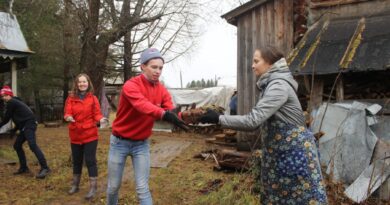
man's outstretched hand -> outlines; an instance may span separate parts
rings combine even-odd
[[[198,118],[198,121],[202,123],[206,123],[217,124],[219,123],[219,118],[220,114],[215,111],[211,109],[208,109],[207,112]]]
[[[163,114],[162,120],[163,120],[167,122],[171,123],[187,132],[189,129],[186,125],[184,121],[180,120],[176,114],[170,111],[165,111],[164,116]]]

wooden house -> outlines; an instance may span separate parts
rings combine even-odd
[[[0,73],[9,73],[10,75],[8,78],[4,79],[1,85],[9,83],[15,95],[17,95],[17,70],[27,68],[28,64],[28,58],[33,52],[29,48],[20,29],[19,24],[15,16],[12,14],[4,12],[0,12]]]

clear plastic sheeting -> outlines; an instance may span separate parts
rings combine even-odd
[[[194,103],[196,104],[196,107],[200,107],[204,105],[214,105],[219,106],[224,108],[226,114],[230,113],[229,104],[231,98],[234,92],[234,87],[222,86],[224,87],[216,87],[206,88],[198,90],[192,89],[168,89],[168,90],[172,96],[173,100],[176,105],[190,105]]]

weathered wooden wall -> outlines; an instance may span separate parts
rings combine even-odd
[[[369,16],[381,14],[388,13],[390,12],[390,0],[329,0],[325,1],[321,0],[310,0],[309,5],[309,19],[308,26],[316,22],[321,18],[329,17],[330,18],[349,18],[356,17]]]
[[[252,63],[253,53],[256,48],[268,45],[273,45],[280,49],[286,56],[293,46],[293,36],[294,32],[293,27],[293,1],[289,0],[276,0],[272,1],[268,1],[253,9],[245,13],[237,18],[237,40],[238,44],[237,63],[237,78],[238,100],[238,114],[247,114],[255,104],[258,98],[258,91],[255,85],[257,80],[252,71]],[[239,133],[239,148],[244,149],[248,149],[253,143],[256,137],[257,133]]]

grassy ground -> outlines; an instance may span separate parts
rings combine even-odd
[[[14,204],[18,205],[37,204],[62,205],[97,204],[105,204],[105,194],[107,174],[107,158],[108,154],[110,129],[100,130],[100,139],[97,152],[99,175],[99,195],[91,201],[86,201],[82,199],[89,189],[87,171],[84,166],[81,184],[80,192],[71,196],[67,194],[72,176],[72,167],[70,159],[70,148],[67,127],[53,128],[45,128],[40,124],[37,133],[37,142],[45,154],[52,172],[45,180],[38,180],[33,177],[39,170],[39,166],[35,157],[29,149],[26,142],[24,146],[29,166],[32,173],[14,177],[12,173],[18,169],[18,164],[4,164],[5,161],[17,161],[17,156],[12,147],[14,140],[8,137],[0,137],[0,204]],[[171,133],[155,132],[151,138],[153,144],[166,140],[182,140],[189,141],[193,143],[170,163],[168,168],[151,169],[150,187],[155,205],[259,205],[259,199],[252,191],[252,180],[250,175],[245,173],[226,173],[213,171],[214,162],[192,158],[196,154],[214,148],[209,144],[204,143],[204,136],[184,133]],[[330,204],[341,204],[345,205],[354,204],[343,195],[344,188],[342,184],[333,184],[326,180],[328,197]],[[134,188],[134,183],[131,179],[122,181],[119,204],[138,204]],[[364,204],[368,205],[379,204],[390,204],[386,202],[380,203],[374,199],[370,199]],[[131,166],[129,159],[127,166]]]
[[[107,159],[109,143],[110,130],[101,130],[97,154],[99,174],[99,195],[92,201],[86,201],[82,198],[88,190],[88,182],[87,171],[84,166],[80,192],[71,196],[66,193],[70,186],[72,171],[70,159],[70,147],[68,137],[68,131],[66,127],[54,128],[46,128],[39,126],[37,133],[37,142],[45,154],[52,172],[45,180],[38,180],[33,177],[39,171],[39,166],[35,157],[25,143],[24,147],[29,165],[32,173],[15,177],[11,173],[18,169],[18,164],[12,165],[0,164],[0,177],[2,181],[0,185],[0,204],[105,204],[105,194],[107,170]],[[249,176],[212,171],[213,162],[193,158],[194,155],[204,150],[211,149],[210,145],[204,143],[203,136],[193,134],[165,133],[159,132],[152,135],[152,144],[164,140],[170,139],[187,140],[193,142],[183,153],[172,161],[167,168],[151,169],[150,187],[155,205],[194,204],[257,204],[258,199],[252,195],[245,184]],[[120,204],[137,204],[133,180],[122,182],[120,193]],[[0,140],[0,158],[9,160],[17,160],[17,156],[12,147],[14,140],[3,136]]]

